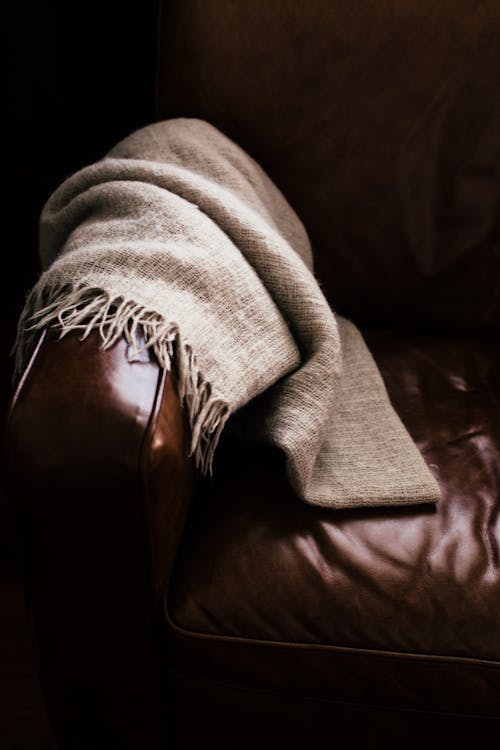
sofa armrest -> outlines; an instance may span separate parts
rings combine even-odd
[[[18,387],[7,425],[6,470],[8,492],[14,506],[24,553],[28,606],[32,616],[40,671],[50,719],[63,748],[167,748],[166,687],[162,682],[164,668],[159,625],[160,602],[178,545],[195,484],[195,473],[188,451],[188,431],[173,376],[161,370],[148,351],[141,354],[140,361],[128,362],[125,339],[106,352],[100,351],[97,332],[81,342],[75,334],[60,340],[52,329],[44,333]]]

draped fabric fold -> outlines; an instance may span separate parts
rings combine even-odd
[[[110,347],[123,335],[129,341],[132,359],[144,347],[152,348],[162,368],[175,367],[191,430],[191,450],[202,473],[211,471],[215,448],[227,422],[244,406],[245,423],[238,428],[248,439],[265,441],[285,451],[287,477],[298,496],[310,504],[339,507],[409,504],[438,501],[439,485],[392,407],[380,373],[355,323],[332,312],[313,273],[311,246],[304,226],[275,185],[252,158],[213,126],[200,120],[183,118],[159,122],[138,130],[116,145],[104,158],[69,177],[47,201],[40,219],[40,251],[44,272],[29,296],[19,324],[16,367],[22,369],[39,328],[58,325],[62,334],[80,330],[82,338],[98,328],[103,348]]]

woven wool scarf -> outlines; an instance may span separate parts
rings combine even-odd
[[[176,367],[181,398],[191,427],[191,451],[201,472],[211,472],[214,451],[226,421],[247,405],[243,433],[252,440],[266,441],[285,452],[287,477],[296,494],[308,503],[336,508],[433,502],[439,499],[439,486],[392,406],[379,371],[357,327],[349,320],[332,312],[313,274],[311,248],[304,226],[273,183],[253,159],[212,125],[200,120],[183,118],[159,122],[138,130],[117,144],[104,158],[69,177],[46,202],[40,219],[40,254],[44,271],[29,296],[19,324],[16,368],[23,368],[38,330],[48,325],[59,326],[62,335],[79,330],[83,339],[94,329],[99,329],[103,348],[111,347],[123,335],[129,343],[133,358],[143,347],[152,348],[162,368]],[[258,395],[258,412],[251,409]]]

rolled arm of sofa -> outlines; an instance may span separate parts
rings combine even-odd
[[[6,472],[8,492],[14,507],[24,553],[29,610],[32,614],[41,677],[51,722],[63,748],[167,748],[166,686],[161,682],[163,669],[159,623],[160,601],[172,565],[194,489],[195,473],[188,451],[188,431],[173,375],[162,370],[146,350],[137,361],[129,362],[125,339],[106,352],[100,350],[97,332],[81,342],[74,333],[60,340],[51,328],[43,334],[15,393],[7,427]]]

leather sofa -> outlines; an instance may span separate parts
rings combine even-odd
[[[499,737],[500,725],[500,5],[462,0],[427,1],[267,0],[177,0],[162,3],[158,19],[157,117],[192,116],[210,120],[262,163],[304,221],[313,242],[318,279],[335,309],[356,322],[375,358],[395,408],[441,484],[440,504],[339,510],[307,506],[284,483],[281,456],[269,448],[223,437],[217,450],[213,479],[198,478],[188,455],[186,422],[173,374],[165,374],[148,354],[129,364],[124,341],[102,353],[96,333],[84,341],[46,329],[16,388],[7,429],[7,482],[23,541],[27,596],[33,618],[39,669],[49,715],[62,749],[99,748],[303,748],[326,742],[335,748],[420,748],[432,740],[463,748]]]

